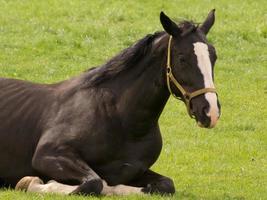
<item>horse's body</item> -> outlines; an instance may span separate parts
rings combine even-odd
[[[100,180],[105,180],[110,186],[122,184],[138,187],[142,187],[144,192],[174,193],[174,188],[172,180],[149,170],[152,164],[158,159],[162,146],[162,142],[158,122],[159,117],[169,97],[169,93],[166,86],[166,71],[168,34],[161,32],[144,38],[133,46],[127,49],[104,65],[98,68],[94,68],[72,79],[55,84],[38,84],[17,80],[0,78],[0,178],[3,184],[9,184],[13,186],[24,176],[37,176],[45,180],[53,179],[66,184],[76,184],[82,186],[77,188],[72,192],[93,193],[100,194],[104,187]],[[204,84],[197,86],[203,88]],[[190,91],[190,87],[184,87]]]
[[[19,179],[27,175],[37,175],[44,178],[44,174],[36,172],[32,166],[32,159],[38,143],[51,146],[55,143],[53,148],[54,154],[58,151],[66,151],[73,148],[79,150],[79,156],[83,158],[102,177],[110,184],[125,183],[130,177],[128,173],[133,170],[131,173],[137,174],[150,167],[155,161],[160,153],[161,145],[161,139],[157,121],[159,115],[159,111],[154,113],[146,113],[146,108],[138,106],[141,100],[145,100],[145,93],[150,96],[154,92],[146,91],[131,91],[130,87],[113,89],[110,84],[104,87],[95,87],[75,90],[75,88],[80,86],[82,77],[61,83],[54,85],[38,85],[27,82],[8,79],[1,79],[0,83],[1,95],[1,111],[0,115],[1,121],[0,132],[1,147],[0,156],[2,161],[0,166],[1,178],[15,185]],[[161,98],[164,105],[168,97],[166,92]],[[144,122],[145,115],[149,115],[153,117],[148,122]],[[135,92],[135,98],[127,99],[130,92]],[[123,172],[124,168],[128,172],[124,176]],[[57,167],[53,161],[51,167]],[[113,171],[112,175],[107,173]],[[9,145],[15,142],[16,141],[15,145]],[[93,73],[92,70],[87,73]],[[43,166],[47,169],[48,166]]]
[[[128,69],[131,73],[119,72],[122,74],[114,75],[113,81],[101,80],[100,73],[106,74],[106,66],[102,66],[103,73],[100,69],[93,69],[78,77],[57,84],[49,85],[36,84],[19,80],[5,79],[0,79],[0,103],[1,113],[0,140],[2,141],[0,155],[2,161],[0,168],[1,178],[9,183],[16,184],[19,179],[27,175],[37,175],[46,179],[46,169],[58,167],[52,159],[51,166],[44,166],[43,172],[38,172],[32,167],[36,164],[32,161],[36,149],[48,145],[53,154],[69,153],[74,148],[76,155],[71,155],[72,159],[82,158],[87,163],[105,180],[110,184],[126,183],[137,175],[141,174],[155,162],[159,155],[162,143],[158,125],[158,118],[169,96],[168,92],[162,86],[162,91],[153,91],[154,86],[164,76],[164,67],[160,75],[156,69],[161,67],[152,64],[159,62],[152,57],[147,62],[150,66],[148,75],[141,75],[143,68],[137,65],[132,69]],[[61,180],[61,174],[55,174],[56,179],[65,182],[76,182],[70,178],[66,180]],[[139,43],[148,42],[153,36],[149,36]],[[148,77],[150,85],[142,88]],[[128,80],[121,85],[121,79]],[[112,62],[116,65],[116,57]],[[135,50],[140,52],[140,47]],[[96,74],[100,77],[95,78]],[[97,83],[99,81],[103,84]]]

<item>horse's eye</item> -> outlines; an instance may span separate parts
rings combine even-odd
[[[178,56],[179,62],[181,63],[185,63],[186,61],[185,56],[181,54],[179,55]]]

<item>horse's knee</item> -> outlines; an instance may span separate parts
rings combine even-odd
[[[90,180],[83,183],[76,189],[72,192],[72,194],[76,194],[89,195],[100,195],[102,191],[104,186],[103,185],[103,181],[100,179],[92,179],[94,180]]]
[[[146,185],[148,186],[143,189],[144,194],[145,193],[149,193],[153,194],[154,193],[164,195],[171,195],[175,193],[175,188],[173,180],[167,177],[165,177],[159,180],[160,181],[154,182],[153,183]]]

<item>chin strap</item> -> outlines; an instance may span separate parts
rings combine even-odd
[[[216,89],[214,88],[203,88],[195,91],[191,93],[186,91],[178,82],[174,76],[172,72],[171,63],[171,46],[172,36],[170,36],[168,44],[167,63],[166,69],[167,68],[166,72],[167,78],[167,86],[169,91],[171,95],[180,100],[182,100],[184,99],[185,104],[187,108],[187,111],[190,117],[193,118],[194,118],[194,116],[191,112],[190,105],[191,98],[192,99],[197,96],[210,92],[212,93],[216,93]],[[170,84],[173,83],[176,88],[181,92],[182,96],[182,97],[177,96],[172,90]]]

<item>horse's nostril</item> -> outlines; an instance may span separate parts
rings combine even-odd
[[[203,109],[203,114],[206,115],[207,115],[209,111],[209,107],[207,106],[206,105]]]

